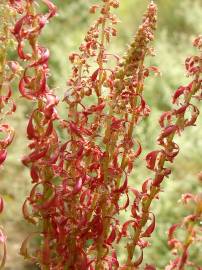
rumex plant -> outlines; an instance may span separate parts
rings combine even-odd
[[[69,186],[69,207],[66,214],[69,219],[67,226],[69,242],[74,243],[70,247],[70,263],[67,267],[74,267],[81,262],[81,256],[85,258],[86,264],[82,263],[84,270],[89,265],[90,269],[118,269],[119,265],[113,243],[125,235],[123,231],[119,233],[119,222],[117,215],[129,206],[128,185],[128,175],[132,169],[134,160],[141,154],[141,143],[133,139],[133,128],[143,117],[148,116],[150,111],[143,97],[144,80],[149,74],[150,70],[158,71],[155,67],[145,68],[144,63],[144,58],[153,52],[149,44],[153,40],[156,23],[156,5],[152,2],[149,6],[142,23],[125,57],[121,59],[115,55],[108,53],[105,46],[110,41],[110,37],[116,35],[116,31],[113,26],[117,21],[109,9],[118,7],[118,1],[103,1],[103,7],[92,6],[91,13],[100,8],[101,16],[89,30],[80,48],[80,54],[74,53],[69,57],[73,65],[73,75],[68,81],[69,90],[65,97],[68,107],[69,117],[67,121],[63,121],[63,125],[67,127],[70,137],[64,148],[65,155],[63,156],[66,185]],[[108,68],[107,63],[109,57],[114,57],[117,63],[114,68]],[[97,101],[97,105],[89,106],[86,100],[93,96]],[[126,201],[121,207],[119,200],[124,193]],[[91,66],[93,57],[98,67]],[[87,241],[91,241],[90,245],[86,248]]]
[[[12,61],[9,56],[9,51],[15,47],[15,43],[11,31],[12,27],[15,22],[16,11],[14,7],[7,1],[0,1],[0,14],[1,18],[0,33],[0,137],[1,135],[0,144],[0,166],[2,167],[6,159],[7,155],[7,150],[8,146],[12,143],[14,136],[14,130],[6,121],[8,116],[12,114],[16,110],[16,106],[12,98],[12,91],[13,83],[16,77],[20,71],[20,66],[16,61]],[[6,256],[6,238],[2,229],[0,229],[0,241],[3,246],[3,254],[1,263],[0,268],[4,267]],[[4,203],[2,197],[0,197],[0,213],[2,213],[4,207]]]
[[[195,125],[199,112],[198,108],[192,103],[194,100],[201,100],[201,84],[202,62],[201,53],[202,39],[201,36],[194,40],[194,45],[199,51],[199,55],[193,56],[186,59],[185,63],[187,75],[194,78],[192,80],[187,86],[180,86],[174,93],[172,102],[174,106],[172,110],[162,113],[159,122],[162,129],[160,136],[158,138],[158,143],[161,147],[161,149],[153,151],[147,154],[146,157],[147,168],[155,173],[154,177],[146,179],[142,186],[141,192],[135,189],[136,197],[132,209],[133,210],[132,214],[134,218],[133,225],[134,223],[134,235],[132,239],[128,244],[128,256],[127,265],[128,267],[131,263],[135,249],[138,245],[142,249],[148,245],[148,243],[142,240],[146,237],[150,237],[155,228],[155,217],[151,210],[151,204],[153,200],[158,198],[158,195],[161,190],[161,184],[166,177],[168,177],[171,172],[170,168],[164,167],[167,162],[173,162],[179,151],[179,146],[174,141],[175,134],[181,134],[187,127]],[[144,229],[149,220],[151,220],[149,225],[146,230]],[[143,258],[143,251],[142,254],[138,263],[140,263]]]
[[[48,86],[47,82],[48,76],[48,67],[49,51],[38,43],[38,37],[43,28],[46,24],[56,13],[56,7],[50,1],[46,0],[42,1],[48,8],[48,12],[44,14],[39,11],[37,1],[23,1],[23,6],[22,13],[13,30],[13,33],[18,43],[18,54],[20,59],[24,60],[23,73],[19,83],[19,90],[22,96],[33,103],[34,107],[33,112],[31,113],[27,127],[27,136],[30,141],[29,148],[31,149],[31,153],[22,158],[23,165],[30,167],[30,174],[32,179],[33,187],[23,206],[23,213],[26,220],[37,225],[37,230],[27,237],[23,243],[20,251],[22,255],[41,265],[42,269],[47,269],[50,264],[50,253],[52,237],[52,232],[49,224],[52,217],[51,209],[54,207],[55,195],[55,190],[53,182],[54,174],[51,166],[56,162],[59,153],[58,138],[53,123],[58,117],[55,107],[59,100]],[[35,236],[41,238],[41,247],[31,254],[28,251],[28,241]]]
[[[7,4],[3,2],[4,7],[8,6],[15,14],[16,22],[11,28],[6,16],[2,29],[1,39],[3,55],[0,65],[0,88],[9,92],[6,96],[1,96],[1,114],[6,104],[12,104],[9,113],[16,110],[11,98],[11,81],[20,70],[19,91],[22,97],[30,104],[31,110],[27,126],[27,137],[30,142],[28,147],[32,150],[22,158],[23,164],[29,168],[33,186],[22,207],[25,219],[34,225],[34,231],[23,241],[20,252],[25,258],[39,265],[41,269],[104,270],[132,270],[139,269],[152,270],[156,267],[145,263],[143,250],[150,245],[148,239],[152,234],[156,225],[156,218],[152,211],[152,202],[159,197],[163,182],[172,172],[166,165],[173,162],[179,151],[179,147],[174,141],[176,135],[180,135],[187,127],[195,125],[199,111],[194,101],[201,100],[201,83],[202,61],[201,57],[202,37],[195,38],[194,45],[199,50],[199,54],[188,58],[185,63],[187,74],[193,80],[186,86],[180,86],[173,95],[172,109],[163,113],[159,120],[161,132],[158,138],[159,149],[152,151],[146,155],[146,167],[155,174],[142,182],[141,191],[135,186],[129,185],[128,177],[134,170],[137,158],[142,154],[142,141],[136,137],[136,129],[146,117],[150,116],[150,109],[145,98],[145,80],[153,73],[159,75],[158,67],[147,65],[147,58],[155,55],[152,46],[157,20],[157,5],[151,0],[141,24],[128,49],[123,57],[111,53],[108,48],[112,40],[117,34],[116,27],[118,20],[113,11],[119,7],[119,0],[104,0],[90,8],[90,13],[99,13],[98,19],[91,25],[78,51],[69,56],[73,71],[67,81],[68,88],[65,93],[62,105],[67,107],[67,117],[62,120],[56,109],[59,99],[48,85],[49,71],[49,50],[41,45],[39,41],[42,30],[57,11],[56,6],[49,0],[10,0]],[[183,221],[188,235],[184,243],[172,238],[173,234],[178,225],[174,225],[169,231],[169,245],[180,250],[179,255],[166,269],[183,269],[188,262],[188,250],[192,242],[191,238],[195,235],[195,224],[201,216],[201,202],[198,197],[190,194],[183,196],[184,200],[191,199],[196,203],[196,213]],[[7,61],[7,43],[11,32],[17,41],[17,52],[22,68],[15,62]],[[12,141],[13,131],[8,124],[2,124],[0,130],[9,135],[1,141],[0,164],[6,157],[6,148]],[[124,244],[125,261],[120,261],[117,252],[117,246]],[[124,210],[131,213],[130,217],[123,222],[119,216]],[[6,261],[4,255],[2,265]],[[3,244],[5,238],[2,233]],[[37,244],[31,244],[36,240]]]
[[[168,244],[176,258],[170,262],[166,269],[167,270],[177,269],[182,270],[187,266],[192,267],[198,270],[201,270],[201,266],[198,265],[194,262],[190,260],[190,251],[192,246],[201,240],[201,233],[202,211],[202,200],[201,193],[195,195],[191,193],[187,193],[182,195],[181,202],[185,205],[190,205],[192,212],[188,216],[184,217],[180,223],[173,224],[170,228],[168,232]],[[180,229],[185,231],[184,239],[180,239],[175,236]],[[198,177],[201,183],[201,172]]]

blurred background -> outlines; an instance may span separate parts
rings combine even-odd
[[[202,33],[202,0],[156,0],[159,7],[159,13],[158,28],[154,45],[156,52],[156,56],[150,60],[150,64],[159,66],[162,73],[162,77],[154,77],[147,80],[145,90],[145,96],[152,109],[151,117],[143,122],[136,132],[142,142],[146,152],[157,147],[155,141],[159,131],[158,124],[158,118],[163,110],[169,110],[172,93],[179,85],[186,84],[189,80],[186,76],[184,68],[184,61],[186,57],[193,54],[192,40],[197,35]],[[182,149],[176,160],[171,177],[165,181],[159,202],[153,204],[153,210],[157,217],[157,228],[151,239],[151,246],[145,253],[145,262],[155,264],[158,269],[163,269],[172,256],[168,251],[166,231],[172,224],[181,220],[192,209],[183,207],[179,204],[180,194],[188,192],[197,193],[201,188],[197,181],[197,175],[202,169],[202,129],[199,125],[202,120],[201,115],[197,122],[197,127],[189,128],[177,141]],[[6,230],[8,238],[8,258],[6,269],[14,270],[33,269],[37,268],[28,264],[18,255],[21,242],[32,229],[23,219],[21,211],[21,206],[31,187],[28,169],[21,164],[20,159],[26,151],[28,142],[25,135],[28,116],[31,110],[30,104],[20,97],[16,88],[14,93],[18,109],[10,121],[17,132],[15,139],[9,150],[8,160],[0,171],[0,192],[5,200],[5,209],[0,218],[0,222]],[[69,53],[77,50],[84,37],[86,31],[95,17],[88,15],[89,6],[100,1],[92,0],[52,0],[58,7],[58,15],[46,27],[41,36],[41,43],[49,48],[51,53],[50,69],[51,73],[50,86],[55,89],[56,94],[63,98],[66,87],[66,82],[71,70],[71,66],[68,60]],[[122,55],[136,32],[139,23],[149,1],[145,0],[121,0],[117,14],[121,21],[118,26],[119,33],[118,38],[114,39],[109,49]],[[150,176],[150,172],[145,169],[144,153],[139,160],[135,171],[130,180],[132,185],[137,185],[146,177]],[[200,242],[192,251],[192,258],[202,266],[202,259],[200,255]],[[64,118],[66,114],[66,109],[63,104],[59,109]]]

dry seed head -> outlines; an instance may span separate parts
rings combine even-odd
[[[124,58],[124,63],[121,63],[119,67],[123,72],[126,76],[131,76],[138,67],[141,60],[143,60],[143,59],[145,55],[150,53],[151,49],[149,45],[150,42],[153,41],[154,37],[154,32],[156,28],[157,16],[157,7],[153,2],[151,3],[150,3],[146,12],[143,18],[143,21],[136,34],[133,42],[129,47],[128,51],[125,57]],[[118,75],[120,72],[119,70]]]

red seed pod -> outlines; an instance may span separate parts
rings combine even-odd
[[[116,253],[114,252],[116,251],[113,251],[111,256],[106,256],[104,260],[104,261],[108,263],[106,263],[107,265],[107,269],[111,270],[116,269],[119,267],[119,264]]]
[[[2,138],[0,141],[0,145],[2,148],[6,148],[7,147],[12,143],[14,136],[14,130],[7,124],[2,124],[0,127],[0,134],[1,132],[6,134],[3,140]],[[3,159],[6,153],[1,152],[2,156],[2,160]]]
[[[29,65],[29,67],[38,67],[36,66],[47,64],[49,57],[49,51],[48,49],[43,47],[39,47],[39,52],[38,50],[39,55],[39,59],[32,64]]]
[[[159,120],[159,123],[162,128],[166,128],[164,127],[167,126],[165,122],[166,120],[167,122],[170,126],[172,117],[172,113],[173,112],[169,111],[167,112],[162,113],[162,114]]]
[[[168,231],[168,239],[169,241],[173,239],[173,235],[176,230],[180,225],[181,224],[175,224],[171,226]]]
[[[91,13],[96,13],[96,11],[99,7],[99,5],[93,5],[92,7],[91,5],[90,12]]]
[[[180,86],[176,91],[173,96],[173,103],[176,103],[179,97],[184,94],[184,92],[188,89],[186,87],[182,86]]]
[[[91,78],[92,82],[95,82],[98,76],[99,72],[99,68],[92,74]]]
[[[57,9],[55,5],[49,0],[42,0],[47,6],[49,10],[49,13],[47,15],[47,19],[49,19],[54,16],[56,15]]]
[[[187,104],[183,106],[178,109],[175,110],[174,113],[178,118],[178,115],[182,115],[183,116],[187,109],[189,105],[187,105]]]
[[[32,183],[36,183],[39,182],[40,176],[39,175],[40,171],[39,168],[33,165],[32,166],[30,170],[30,174],[32,179]]]
[[[137,267],[142,263],[143,259],[143,251],[141,248],[141,254],[137,260],[133,263],[133,267]]]
[[[161,140],[166,137],[170,136],[170,135],[175,133],[175,132],[179,130],[179,127],[176,125],[171,125],[169,126],[168,126],[162,131],[160,137],[159,135],[159,140]]]
[[[113,241],[114,242],[116,238],[116,229],[117,228],[113,227],[111,232],[105,242],[107,243],[105,244],[112,245]]]
[[[4,207],[4,202],[2,197],[0,197],[0,215],[3,211]]]
[[[158,160],[159,154],[162,152],[159,150],[155,151],[153,151],[148,154],[147,154],[146,158],[147,166],[148,169],[155,170],[155,167]]]
[[[111,129],[112,131],[116,131],[120,130],[123,126],[123,124],[124,120],[120,119],[116,119],[115,117],[112,118]]]
[[[120,188],[115,190],[114,192],[116,193],[120,193],[120,194],[126,191],[128,187],[128,179],[127,174],[124,181],[125,182],[121,185],[123,186],[120,186]]]
[[[150,237],[153,232],[154,231],[156,222],[155,221],[155,217],[153,213],[151,213],[152,215],[152,219],[151,217],[152,221],[151,223],[146,230],[141,234],[141,237]]]
[[[129,220],[127,221],[123,224],[119,239],[123,237],[123,236],[126,237],[127,235],[127,233],[129,225],[135,226],[134,225],[134,220]]]
[[[142,152],[142,147],[139,141],[136,140],[136,141],[138,145],[138,147],[135,153],[133,154],[134,158],[136,158],[140,156]]]
[[[5,161],[7,154],[7,150],[6,149],[4,150],[0,150],[0,165],[3,164],[4,160]]]
[[[122,210],[126,210],[128,207],[130,203],[130,201],[128,193],[124,194],[126,195],[126,199],[125,203],[121,206],[120,205],[117,207],[116,207],[118,210],[118,212]]]
[[[196,121],[198,117],[200,112],[198,108],[195,106],[191,104],[189,104],[189,108],[191,109],[191,115],[190,119],[185,119],[185,124],[184,122],[185,127],[190,126],[194,126]]]
[[[149,178],[147,179],[146,179],[142,185],[142,192],[143,194],[147,194],[148,190],[148,187],[150,183],[151,185],[151,180],[153,179]]]
[[[186,194],[182,194],[181,199],[181,201],[185,204],[187,204],[190,200],[194,200],[195,198],[193,194],[189,193],[184,193]]]
[[[200,36],[196,38],[193,42],[193,45],[199,49],[202,47],[202,35],[200,35]]]
[[[72,194],[75,195],[81,191],[83,183],[83,179],[81,178],[79,178],[76,183],[73,189]]]

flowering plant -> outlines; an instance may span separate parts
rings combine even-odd
[[[14,9],[11,4],[4,0],[0,2],[0,15],[1,19],[0,32],[0,132],[1,136],[0,143],[0,166],[2,166],[6,159],[7,155],[7,150],[8,146],[12,143],[14,136],[14,130],[6,121],[8,116],[15,112],[16,108],[15,103],[12,98],[12,90],[13,82],[16,78],[20,71],[20,67],[18,62],[12,60],[9,56],[9,50],[14,48],[15,44],[14,39],[11,32],[11,28],[15,21],[15,17],[16,13]],[[6,257],[6,236],[5,236],[2,228],[0,228],[0,243],[3,244],[3,254],[0,266],[0,268],[3,268],[5,263]],[[4,206],[4,202],[1,196],[0,198],[0,213],[2,213]]]
[[[162,183],[172,170],[165,165],[173,162],[179,151],[179,146],[174,142],[175,136],[180,134],[188,127],[194,125],[200,112],[193,100],[201,100],[201,83],[202,61],[201,54],[187,58],[185,64],[187,75],[193,79],[187,86],[180,86],[175,92],[172,99],[173,107],[170,111],[163,112],[159,120],[161,131],[158,139],[159,149],[152,151],[146,155],[146,167],[154,173],[154,177],[150,177],[143,181],[140,191],[136,186],[129,185],[128,178],[135,167],[136,161],[142,152],[142,142],[136,137],[136,130],[144,118],[149,117],[151,111],[144,96],[145,81],[152,73],[159,75],[158,67],[146,65],[145,59],[155,55],[151,44],[154,39],[157,20],[157,5],[151,0],[141,24],[125,55],[121,57],[108,51],[108,45],[117,34],[116,25],[118,21],[112,10],[119,8],[119,0],[102,0],[99,5],[93,5],[90,9],[90,13],[99,13],[98,18],[89,29],[78,51],[68,56],[72,66],[72,73],[67,82],[68,89],[65,93],[62,105],[67,106],[67,117],[63,120],[56,108],[60,100],[48,85],[49,69],[48,70],[49,50],[39,43],[39,36],[49,20],[57,14],[56,6],[49,0],[10,0],[9,4],[3,3],[3,7],[8,6],[15,14],[17,20],[12,28],[12,33],[17,42],[17,53],[22,66],[20,74],[19,91],[21,95],[33,108],[27,124],[27,137],[30,141],[29,146],[31,152],[22,158],[23,164],[29,168],[33,186],[23,205],[23,213],[26,220],[36,226],[35,230],[23,241],[20,252],[25,258],[40,265],[41,269],[114,270],[155,269],[155,266],[146,264],[143,251],[150,244],[147,238],[151,237],[156,225],[156,218],[152,210],[152,201],[159,198]],[[6,46],[8,37],[8,23],[5,18],[5,26],[0,40],[3,44],[3,58],[0,64],[0,87],[6,86],[8,90],[7,96],[1,96],[1,111],[10,101],[10,82],[19,70],[17,62],[10,62],[12,74],[4,68],[7,64]],[[188,248],[192,242],[180,244],[182,255],[172,262],[166,269],[183,269],[188,260]],[[6,124],[1,124],[0,131],[8,133],[6,138],[0,142],[0,164],[6,157],[6,147],[12,142],[13,130]],[[188,226],[188,236],[196,233],[192,223],[201,218],[201,212],[190,216],[185,222]],[[178,248],[180,242],[172,237],[178,225],[174,225],[169,231],[169,245],[174,248]],[[116,247],[125,242],[125,260],[120,262]],[[202,45],[202,37],[197,37],[193,44],[201,53]],[[124,210],[131,213],[130,218],[123,222],[119,216]],[[39,244],[30,251],[29,246],[30,241],[36,238]],[[61,130],[65,132],[65,139],[59,136]],[[15,105],[11,102],[11,112],[15,111]],[[190,195],[196,203],[198,208],[198,199]],[[41,5],[47,12],[42,12]],[[2,266],[6,260],[4,255]]]

